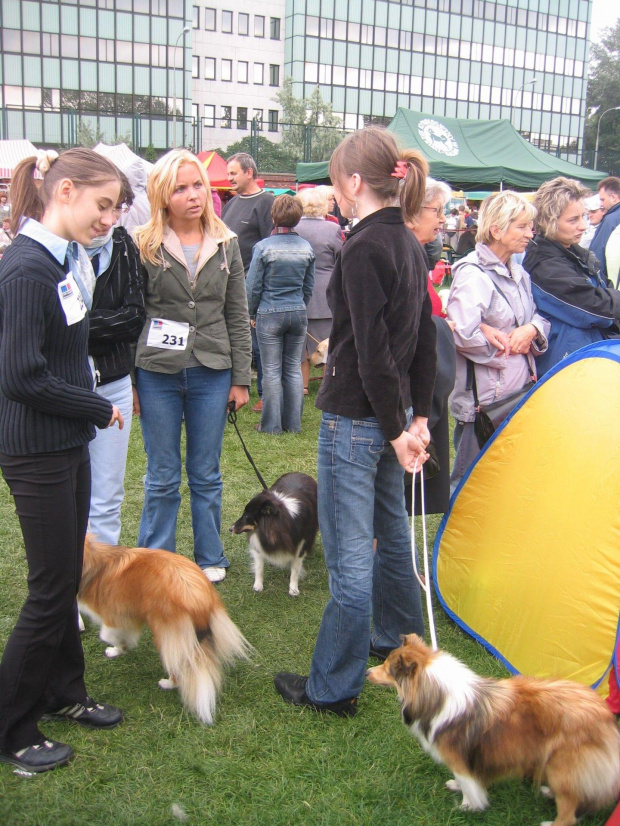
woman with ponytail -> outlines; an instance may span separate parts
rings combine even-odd
[[[410,529],[404,501],[404,470],[413,471],[427,458],[425,448],[430,438],[427,426],[435,373],[435,335],[427,286],[427,267],[422,247],[404,223],[416,217],[423,203],[428,165],[417,151],[400,152],[391,133],[372,126],[349,136],[334,151],[329,167],[336,200],[344,217],[359,218],[337,259],[327,293],[333,317],[328,359],[316,405],[323,411],[318,450],[319,519],[331,593],[322,621],[308,677],[284,672],[275,677],[276,690],[289,702],[344,716],[355,714],[369,654],[383,658],[400,643],[399,634],[424,631],[419,587],[414,574],[410,546]]]
[[[114,224],[120,189],[119,173],[108,160],[87,149],[72,149],[60,155],[46,151],[17,165],[12,186],[12,228],[16,237],[0,263],[0,468],[13,496],[22,531],[28,565],[28,594],[15,628],[8,639],[0,665],[0,760],[29,772],[41,772],[66,764],[74,754],[70,746],[46,739],[37,726],[43,714],[97,728],[113,727],[124,719],[121,710],[89,699],[84,682],[84,659],[78,628],[76,596],[81,576],[83,548],[88,518],[91,483],[88,444],[98,428],[124,425],[119,409],[93,391],[93,379],[87,356],[89,324],[82,289],[90,263],[79,254],[78,244],[87,245]],[[34,181],[35,168],[44,177],[40,186]]]

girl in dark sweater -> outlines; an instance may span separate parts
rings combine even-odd
[[[385,130],[370,128],[346,137],[331,156],[330,173],[340,210],[347,218],[359,218],[336,261],[327,295],[333,317],[327,365],[316,405],[323,411],[318,450],[318,510],[331,596],[324,613],[308,677],[283,672],[275,677],[276,690],[289,702],[343,715],[353,715],[363,683],[369,652],[383,657],[400,644],[399,634],[424,631],[419,587],[414,575],[410,544],[410,529],[404,501],[404,470],[414,471],[416,460],[425,461],[430,437],[427,424],[435,375],[435,333],[427,287],[427,262],[421,246],[403,221],[413,219],[423,204],[428,166],[416,151],[399,152],[393,136]]]
[[[43,714],[93,727],[112,727],[124,719],[121,710],[89,699],[84,682],[84,659],[78,628],[76,595],[80,580],[90,495],[90,469],[87,445],[98,428],[124,424],[119,409],[95,393],[87,357],[88,317],[81,291],[89,275],[79,263],[77,243],[87,244],[115,222],[121,182],[116,168],[106,159],[87,149],[72,149],[60,155],[47,151],[22,162],[15,171],[12,188],[14,242],[0,263],[0,467],[14,499],[22,531],[28,564],[28,595],[0,662],[0,760],[30,772],[41,772],[67,763],[74,753],[69,745],[46,739],[37,726]],[[40,187],[34,183],[35,167],[44,176]]]

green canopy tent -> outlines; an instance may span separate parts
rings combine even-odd
[[[535,190],[544,182],[561,175],[579,180],[590,188],[607,175],[560,159],[536,148],[520,136],[508,120],[472,120],[441,117],[399,108],[388,127],[399,139],[403,146],[420,150],[429,162],[432,176],[450,183],[451,187],[467,190],[497,188],[513,188],[523,190]],[[313,181],[317,183],[328,181],[328,163],[297,164],[297,181],[302,182]]]

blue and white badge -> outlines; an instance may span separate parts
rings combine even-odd
[[[66,279],[58,283],[58,293],[61,307],[65,315],[67,324],[69,326],[79,322],[85,317],[87,310],[83,297],[77,284],[71,273],[69,273]]]
[[[187,346],[189,331],[189,323],[176,322],[167,319],[155,318],[151,320],[147,340],[147,346],[163,349],[178,350],[184,350]]]

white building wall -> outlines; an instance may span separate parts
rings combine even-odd
[[[272,140],[280,139],[274,121],[279,122],[281,118],[281,107],[272,99],[282,86],[284,75],[285,0],[255,0],[250,4],[241,0],[201,0],[193,5],[192,58],[192,74],[199,74],[192,78],[193,102],[193,115],[198,119],[197,151],[218,147],[226,147],[250,134],[250,121],[262,111],[264,129],[259,133]],[[247,110],[246,128],[239,128],[239,118],[243,119],[243,110]],[[225,117],[230,112],[230,127]],[[273,31],[272,26],[279,26],[279,32]]]

